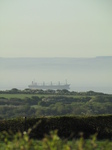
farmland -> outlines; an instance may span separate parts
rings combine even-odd
[[[23,99],[27,97],[27,98],[30,98],[34,96],[36,97],[36,96],[41,98],[41,97],[52,97],[52,96],[57,96],[57,94],[0,94],[0,97],[3,97],[7,99],[10,99],[10,98],[20,98],[20,99]],[[74,97],[74,98],[79,98],[82,97],[82,96],[79,95],[73,95],[72,97]],[[70,95],[66,95],[66,97],[71,97]],[[94,96],[91,96],[91,97],[94,97]],[[84,97],[84,96],[83,96]]]
[[[51,116],[73,115],[79,115],[86,116],[95,115],[112,114],[112,95],[100,93],[98,93],[91,91],[79,93],[77,92],[72,92],[65,90],[59,91],[61,90],[55,91],[50,90],[46,91],[31,90],[27,89],[21,91],[17,89],[13,89],[9,91],[0,91],[0,119],[4,118],[6,119],[19,117],[23,116],[32,117]]]
[[[8,91],[0,91],[0,133],[0,138],[3,143],[0,143],[0,147],[3,147],[3,149],[7,149],[8,146],[11,149],[17,148],[22,149],[22,148],[27,149],[46,149],[53,148],[52,145],[57,149],[74,149],[74,146],[76,150],[85,149],[96,149],[100,148],[111,149],[112,144],[110,141],[112,137],[112,95],[100,93],[97,93],[92,91],[80,93],[76,92],[70,92],[65,90],[63,91],[36,91],[28,90],[22,91],[15,89]]]
[[[30,98],[34,96],[42,97],[45,96],[43,97],[53,96],[51,95],[47,95],[43,94],[45,95],[41,94],[0,94],[0,97],[3,97],[7,99],[14,98],[16,98],[23,99],[27,97],[28,98]]]

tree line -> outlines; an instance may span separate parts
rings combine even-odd
[[[41,96],[36,96],[21,98],[10,98],[0,97],[0,117],[1,119],[6,118],[6,119],[11,118],[26,116],[34,117],[47,116],[52,116],[71,115],[86,115],[84,116],[91,115],[111,114],[112,114],[112,95],[107,95],[103,94],[95,95],[94,96],[89,93],[89,96],[86,96],[86,92],[83,96],[76,96],[67,94],[63,95],[57,95],[55,94],[51,96],[52,95],[44,96],[44,95],[40,97]]]

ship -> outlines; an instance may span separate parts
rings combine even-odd
[[[63,90],[64,89],[69,90],[70,88],[70,84],[67,83],[67,80],[65,84],[60,84],[60,82],[57,83],[59,84],[53,84],[52,82],[49,84],[45,84],[45,82],[44,82],[41,84],[37,84],[37,82],[31,81],[33,82],[29,85],[27,86],[31,89],[36,89],[49,90]]]

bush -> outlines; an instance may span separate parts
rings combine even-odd
[[[79,139],[75,139],[71,141],[66,139],[67,140],[63,140],[58,136],[57,131],[57,130],[50,132],[50,134],[49,135],[45,135],[43,139],[41,140],[30,139],[29,134],[31,130],[30,128],[28,132],[24,132],[22,133],[18,132],[18,133],[12,136],[12,135],[5,132],[0,134],[0,149],[3,150],[37,150],[75,150],[94,150],[92,149],[96,150],[100,149],[105,150],[111,150],[112,146],[112,142],[108,141],[109,140],[101,141],[97,141],[96,135],[92,136],[87,140],[84,139],[82,134],[81,134]]]
[[[112,137],[112,115],[109,115],[105,116],[99,116],[81,117],[71,116],[53,117],[49,117],[31,118],[25,118],[27,119],[21,118],[9,120],[0,120],[0,132],[5,131],[12,131],[14,134],[18,132],[18,131],[22,132],[24,131],[28,131],[28,129],[33,127],[35,124],[39,124],[34,128],[33,128],[30,134],[30,137],[33,138],[41,139],[43,138],[46,133],[47,135],[50,131],[57,130],[58,130],[58,134],[60,138],[66,138],[71,137],[71,139],[80,137],[79,136],[79,132],[83,132],[83,134],[84,138],[88,138],[89,136],[95,134],[95,133],[99,134],[96,136],[100,139],[111,139]]]

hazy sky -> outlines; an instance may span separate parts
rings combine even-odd
[[[0,57],[85,57],[104,56],[108,56],[112,55],[112,0],[0,0]]]

